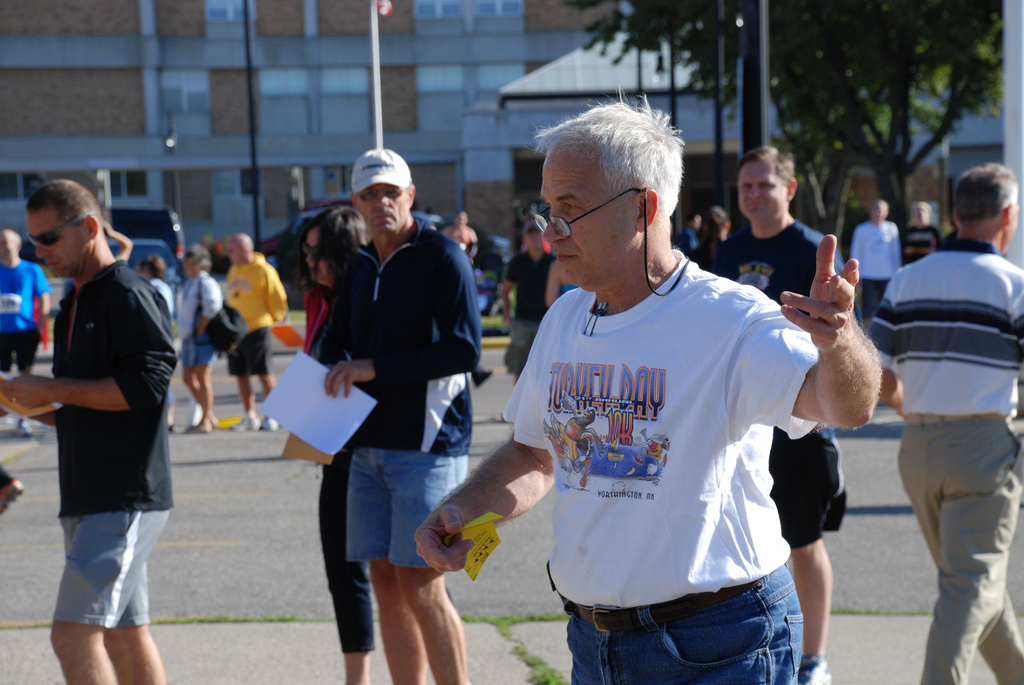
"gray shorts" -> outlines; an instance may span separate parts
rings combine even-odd
[[[60,517],[65,539],[66,561],[53,620],[110,628],[146,625],[150,622],[146,560],[165,526],[169,511],[134,512],[112,512],[73,517]]]

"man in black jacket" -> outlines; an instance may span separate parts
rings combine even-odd
[[[110,252],[98,203],[86,187],[60,179],[44,185],[31,196],[27,205],[28,232],[40,258],[59,276],[72,279],[74,286],[64,299],[55,322],[53,379],[28,375],[0,385],[0,392],[27,408],[60,403],[59,410],[35,417],[57,427],[61,500],[60,518],[65,534],[66,562],[50,637],[68,682],[111,683],[167,683],[161,657],[150,634],[146,561],[167,520],[172,501],[166,419],[169,382],[176,363],[168,308],[158,291]]]

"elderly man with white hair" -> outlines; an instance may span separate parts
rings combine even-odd
[[[817,276],[809,297],[786,292],[781,308],[758,291],[703,272],[671,247],[670,226],[682,178],[682,142],[666,116],[641,101],[636,107],[620,102],[599,106],[538,134],[539,149],[546,154],[541,194],[551,207],[537,217],[558,261],[579,289],[560,297],[547,314],[503,416],[515,425],[513,437],[480,465],[466,482],[435,509],[416,533],[420,552],[435,569],[449,571],[462,568],[474,543],[461,537],[463,525],[490,511],[510,520],[528,511],[554,485],[557,493],[550,575],[568,613],[573,683],[793,682],[802,632],[799,604],[786,563],[789,553],[769,491],[768,458],[774,425],[798,437],[820,423],[854,427],[870,420],[881,375],[877,355],[852,315],[857,263],[850,261],[838,275],[833,268],[835,237],[825,237],[817,253]]]

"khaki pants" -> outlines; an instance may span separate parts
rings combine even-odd
[[[904,431],[899,458],[900,474],[929,549],[939,570],[939,594],[928,639],[922,684],[966,684],[975,652],[980,651],[1001,685],[1024,684],[1024,647],[1006,585],[1010,543],[1014,538],[1021,498],[1021,443],[1006,422],[998,418],[979,417],[961,420],[935,420],[919,426],[909,421]]]

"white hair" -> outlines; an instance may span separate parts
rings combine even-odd
[[[536,149],[549,156],[555,150],[567,152],[584,160],[596,160],[600,174],[614,193],[630,187],[647,187],[656,191],[659,199],[657,214],[667,219],[675,210],[683,177],[683,141],[665,113],[651,108],[645,97],[641,96],[632,104],[622,100],[597,106],[575,117],[539,131],[536,135]]]

